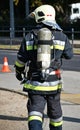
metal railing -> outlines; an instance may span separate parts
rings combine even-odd
[[[31,30],[28,30],[25,28],[16,29],[15,31],[15,35],[13,38],[13,33],[11,28],[7,29],[4,29],[0,30],[0,41],[6,39],[8,39],[6,41],[8,40],[8,42],[11,46],[13,43],[18,41],[19,40],[20,42],[22,38],[26,36],[26,34]],[[62,31],[67,35],[68,35],[70,40],[71,40],[73,46],[75,38],[75,34],[76,35],[79,35],[80,35],[80,31],[75,31],[73,27],[71,30],[72,31]],[[7,43],[7,42],[4,43],[8,44]],[[78,37],[79,40],[79,36]],[[14,41],[15,42],[13,42],[13,41]]]

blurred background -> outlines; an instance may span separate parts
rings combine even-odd
[[[72,39],[72,44],[73,42],[73,40],[79,40],[80,38],[80,4],[80,0],[47,0],[0,0],[0,40],[2,44],[4,37],[7,38],[5,42],[6,43],[8,39],[8,38],[13,40],[14,38],[19,38],[18,40],[24,36],[25,36],[27,32],[31,30],[33,28],[35,28],[36,24],[34,20],[31,20],[27,18],[28,14],[32,11],[37,7],[44,4],[48,4],[53,5],[56,11],[56,20],[59,25],[60,25],[64,32],[64,34],[65,32],[71,41]],[[10,44],[12,44],[12,41],[10,41]],[[17,43],[17,39],[16,40]]]

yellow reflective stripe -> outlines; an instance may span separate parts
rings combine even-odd
[[[63,121],[57,122],[50,121],[50,124],[56,127],[62,125],[63,123]]]
[[[64,50],[64,46],[62,45],[53,45],[52,44],[51,49],[55,49]]]
[[[64,46],[59,45],[55,45],[55,49],[64,50]]]
[[[22,64],[17,61],[16,60],[15,65],[19,67],[24,67],[24,65]]]
[[[38,116],[29,116],[28,121],[37,120],[41,121],[42,123],[42,118]]]
[[[27,46],[26,47],[27,50],[32,50],[33,48],[33,46],[31,45],[29,45]]]
[[[25,88],[34,90],[45,91],[54,91],[60,89],[61,89],[62,85],[63,84],[59,84],[54,86],[35,86],[31,84],[26,84],[25,82],[24,87]]]
[[[33,45],[27,45],[26,48],[28,50],[33,50]],[[37,49],[37,47],[38,46],[34,45],[34,49]]]
[[[34,49],[37,49],[37,45],[34,45]]]
[[[64,46],[62,45],[53,45],[49,48],[53,49],[56,48],[54,49],[64,50]],[[28,50],[33,50],[33,46],[31,45],[27,45],[26,48]],[[35,44],[34,47],[35,51],[37,48],[37,46]]]

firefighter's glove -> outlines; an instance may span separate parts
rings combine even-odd
[[[17,71],[16,72],[16,78],[20,81],[22,81],[23,77],[22,79],[22,73],[21,73]]]
[[[16,74],[15,74],[17,79],[20,81],[22,81],[24,77],[25,73],[24,72],[25,67],[17,67],[15,64],[15,70]]]
[[[60,60],[56,60],[52,59],[50,64],[50,68],[54,69],[55,70],[60,69],[61,65],[61,64]]]

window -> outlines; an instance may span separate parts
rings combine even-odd
[[[74,8],[73,11],[73,13],[76,13],[74,14],[79,13],[79,9],[78,8]]]

